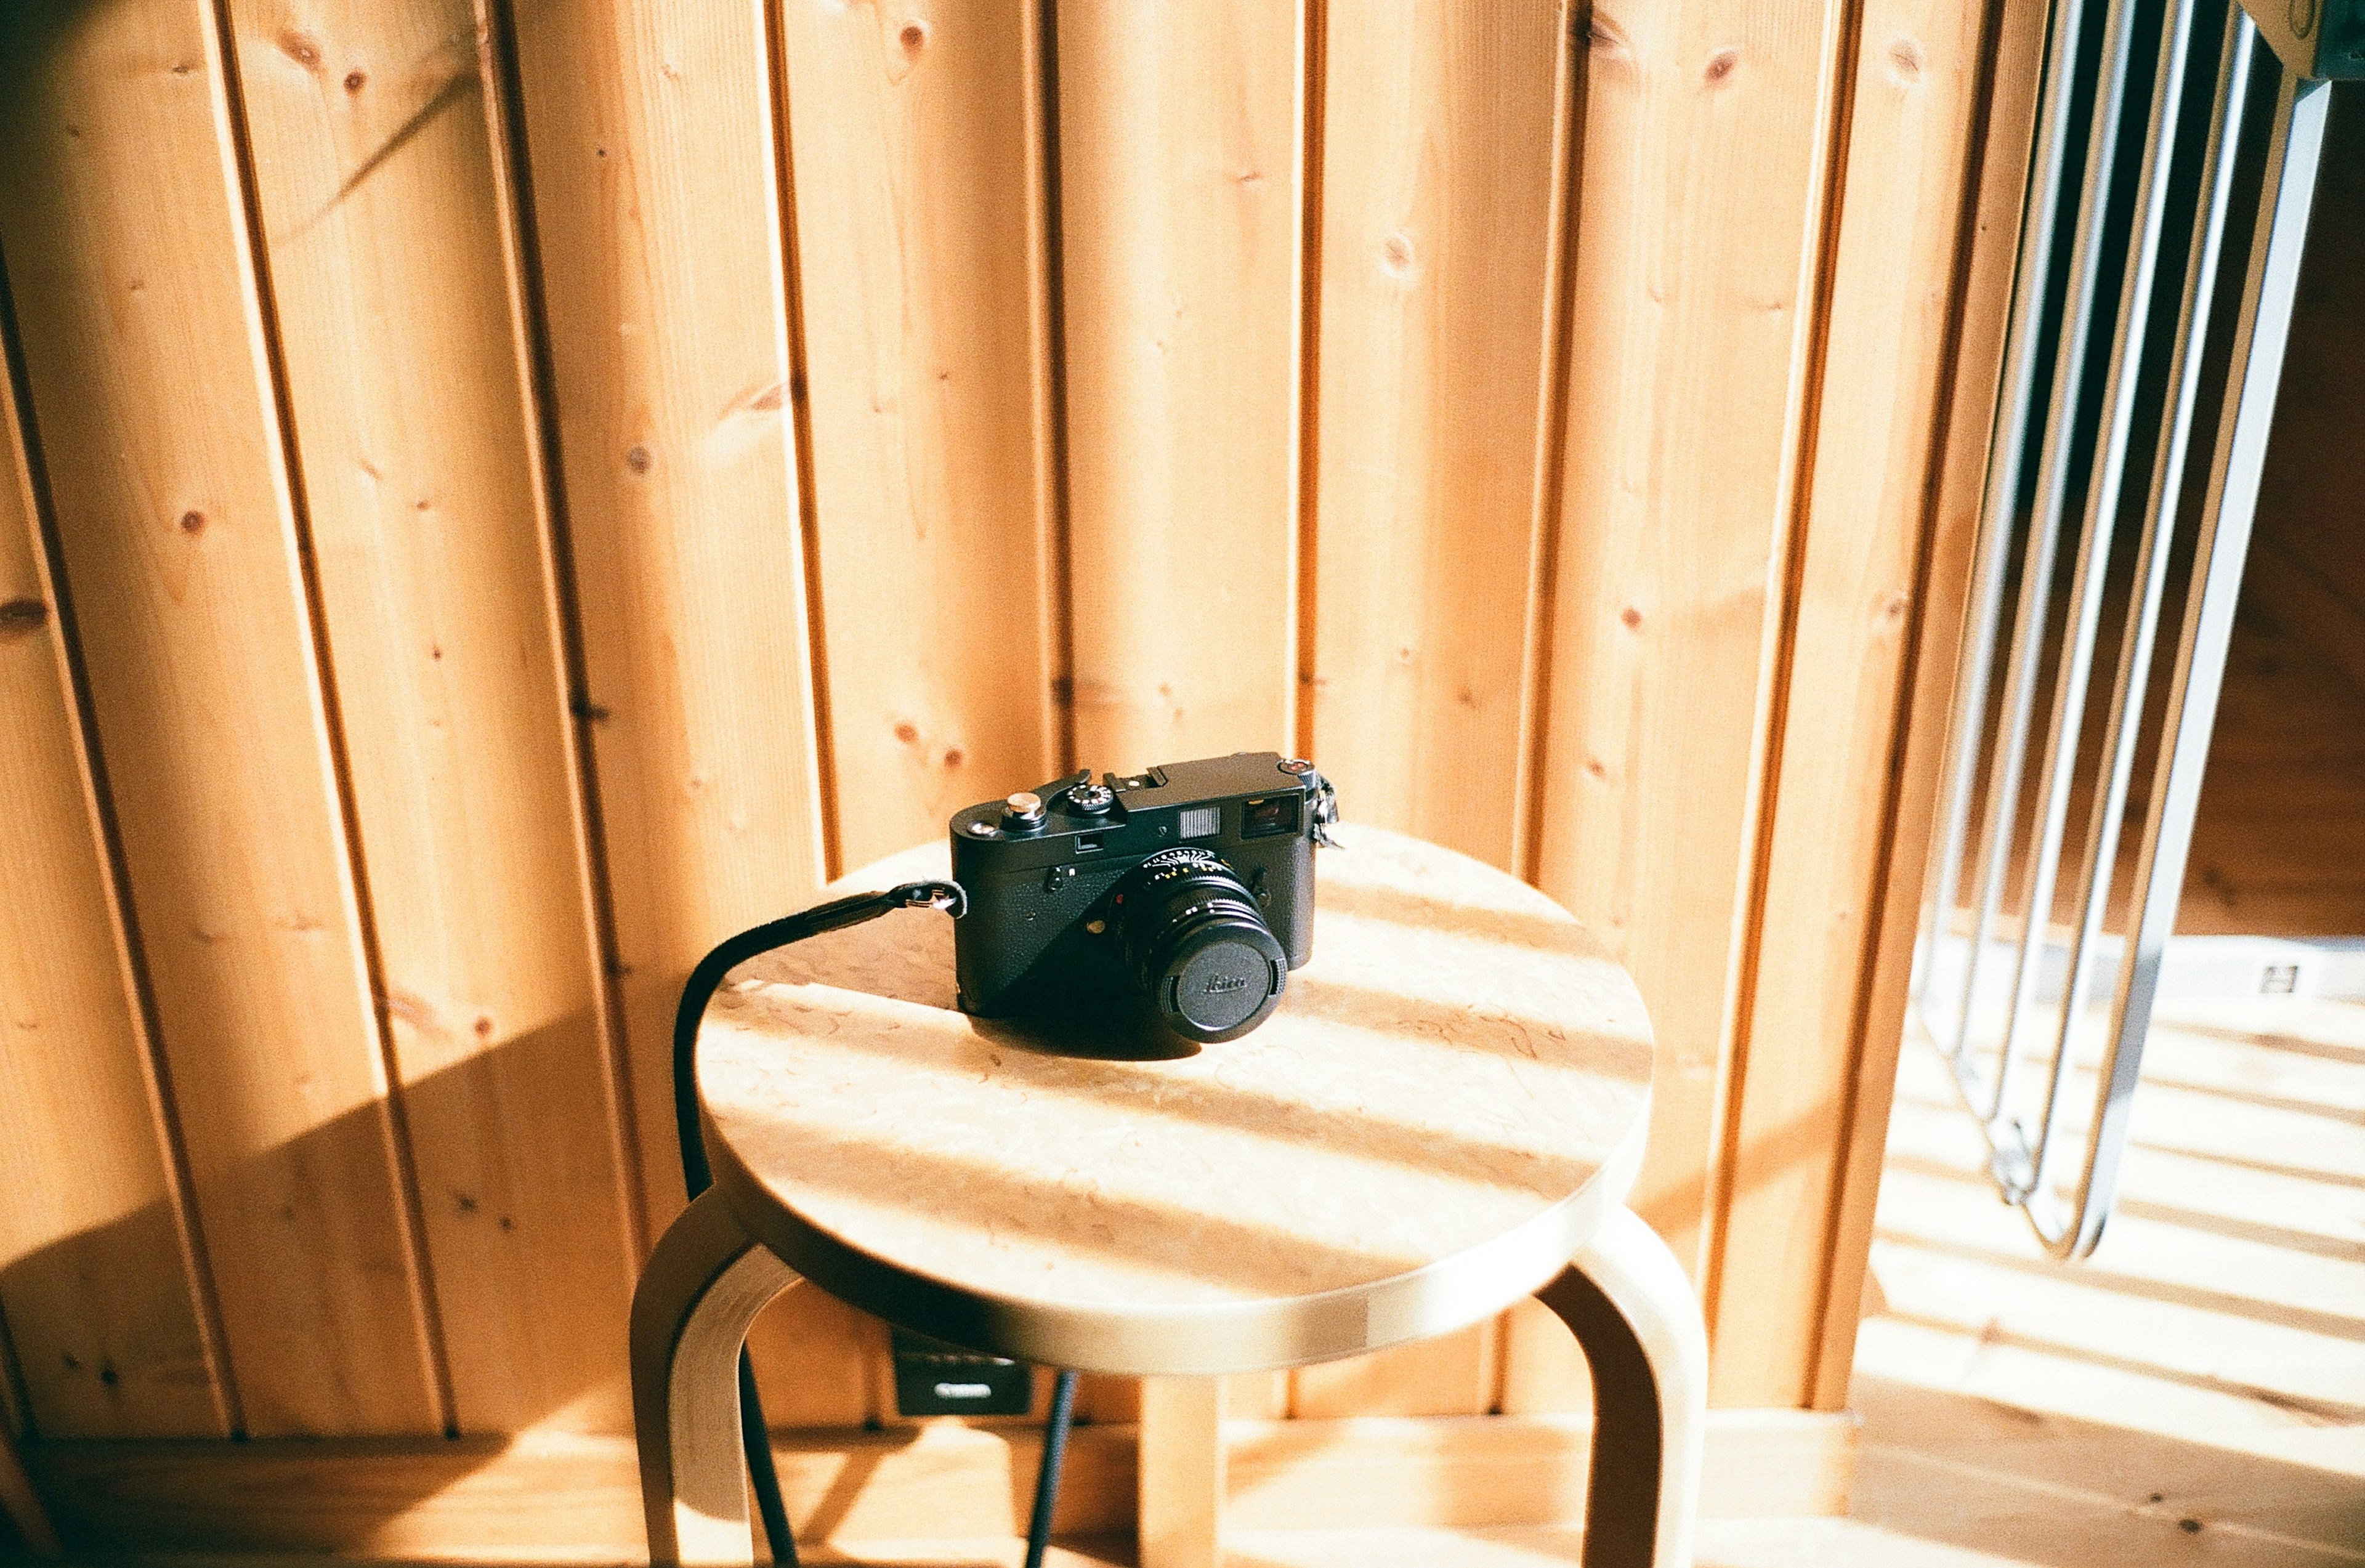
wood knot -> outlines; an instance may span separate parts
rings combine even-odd
[[[481,1038],[490,1037],[494,1030],[494,1025],[489,1016],[480,1015],[475,1020],[473,1027],[475,1034]]]
[[[38,599],[21,599],[0,603],[0,640],[14,641],[28,635],[46,625],[50,615],[49,606]]]
[[[965,761],[965,753],[960,747],[950,747],[944,751],[942,760],[946,767],[959,767]]]
[[[359,94],[365,85],[368,79],[365,73],[358,67],[348,72],[342,80],[342,87],[350,94]]]
[[[184,513],[179,520],[179,527],[185,533],[194,536],[201,533],[207,524],[207,520],[200,510],[191,510]]]
[[[1412,273],[1417,252],[1412,236],[1402,230],[1388,235],[1382,247],[1384,268],[1397,278],[1404,278]]]
[[[1900,85],[1911,86],[1918,84],[1925,67],[1926,56],[1916,41],[1907,37],[1900,36],[1891,41],[1888,52],[1889,73]]]
[[[291,28],[279,35],[277,44],[282,52],[307,70],[316,70],[321,63],[321,53],[318,41],[301,31]]]
[[[895,739],[900,743],[907,745],[914,743],[918,738],[918,732],[915,726],[908,722],[902,722],[895,725],[892,732]]]
[[[1712,53],[1705,65],[1703,76],[1705,83],[1711,86],[1719,86],[1730,79],[1738,67],[1742,52],[1737,47],[1728,46]]]
[[[925,22],[918,19],[913,19],[904,23],[898,35],[899,43],[907,57],[916,59],[925,47],[928,40],[928,29]]]
[[[634,474],[646,474],[650,469],[654,461],[645,446],[635,444],[627,450],[624,458],[625,465]]]
[[[1624,60],[1630,56],[1631,50],[1621,30],[1612,18],[1597,11],[1592,11],[1586,14],[1577,25],[1577,35],[1587,50],[1606,62]]]
[[[1630,629],[1639,628],[1644,619],[1638,608],[1629,605],[1621,610],[1619,618],[1621,623]]]

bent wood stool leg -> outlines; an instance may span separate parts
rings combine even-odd
[[[717,1191],[710,1190],[693,1202],[667,1230],[655,1249],[633,1294],[631,1319],[631,1365],[638,1451],[650,1557],[652,1564],[748,1564],[753,1562],[739,1410],[738,1357],[752,1321],[764,1305],[800,1279],[782,1261],[746,1236]]]
[[[1221,1514],[1225,1474],[1222,1430],[1224,1396],[1221,1378],[1160,1377],[1142,1381],[1139,1425],[1137,1533],[1139,1568],[1221,1568]]]
[[[1700,1474],[1707,1379],[1707,1347],[1701,1314],[1679,1263],[1654,1233],[1632,1213],[1620,1207],[1557,1279],[1537,1294],[1569,1327],[1584,1350],[1594,1385],[1596,1411],[1582,1561],[1586,1568],[1687,1568]]]

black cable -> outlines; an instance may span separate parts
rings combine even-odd
[[[678,1136],[688,1193],[693,1200],[712,1186],[712,1171],[704,1150],[695,1073],[697,1032],[711,997],[731,969],[759,954],[905,908],[938,907],[958,918],[966,910],[966,894],[955,882],[925,881],[902,884],[891,890],[833,901],[738,934],[714,947],[689,974],[678,1008],[673,1036],[673,1088]],[[742,1438],[753,1491],[773,1560],[778,1568],[794,1568],[798,1561],[749,1357],[743,1345],[738,1362]],[[1076,1373],[1062,1369],[1057,1376],[1031,1520],[1026,1562],[1028,1568],[1039,1568],[1045,1553],[1072,1410]]]
[[[1031,1518],[1024,1568],[1041,1568],[1048,1545],[1064,1453],[1070,1424],[1077,1373],[1065,1368],[1057,1373]]]
[[[732,969],[763,952],[869,920],[899,908],[930,904],[944,897],[961,905],[961,891],[954,885],[914,883],[892,890],[835,901],[743,932],[717,946],[692,969],[678,1008],[673,1038],[673,1086],[678,1135],[688,1195],[694,1199],[712,1187],[712,1173],[703,1145],[695,1074],[695,1047],[700,1023],[715,990]],[[795,1568],[797,1558],[749,1355],[743,1345],[738,1360],[742,1439],[753,1491],[774,1562],[780,1568]]]
[[[798,1562],[791,1528],[780,1488],[749,1351],[743,1343],[737,1360],[742,1443],[750,1472],[750,1486],[776,1568],[797,1568]]]

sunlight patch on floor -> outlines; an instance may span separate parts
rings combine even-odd
[[[1998,1556],[1969,1559],[2083,1568],[2140,1563],[2365,1563],[2365,1006],[2315,999],[2163,1006],[2147,1051],[2118,1207],[2091,1261],[2057,1265],[1988,1183],[1984,1144],[1925,1040],[1909,1040],[1901,1068],[1853,1400],[1866,1420],[1855,1513],[1861,1522]]]

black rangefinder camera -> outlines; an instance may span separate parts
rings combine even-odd
[[[1264,752],[1173,764],[1094,784],[1090,770],[958,812],[950,821],[952,878],[968,892],[968,911],[956,926],[957,974],[963,1008],[984,1017],[1088,1005],[1146,1003],[1163,1026],[1188,1039],[1216,1043],[1253,1030],[1278,1004],[1288,972],[1309,960],[1314,911],[1313,852],[1337,817],[1333,789],[1309,763]]]

